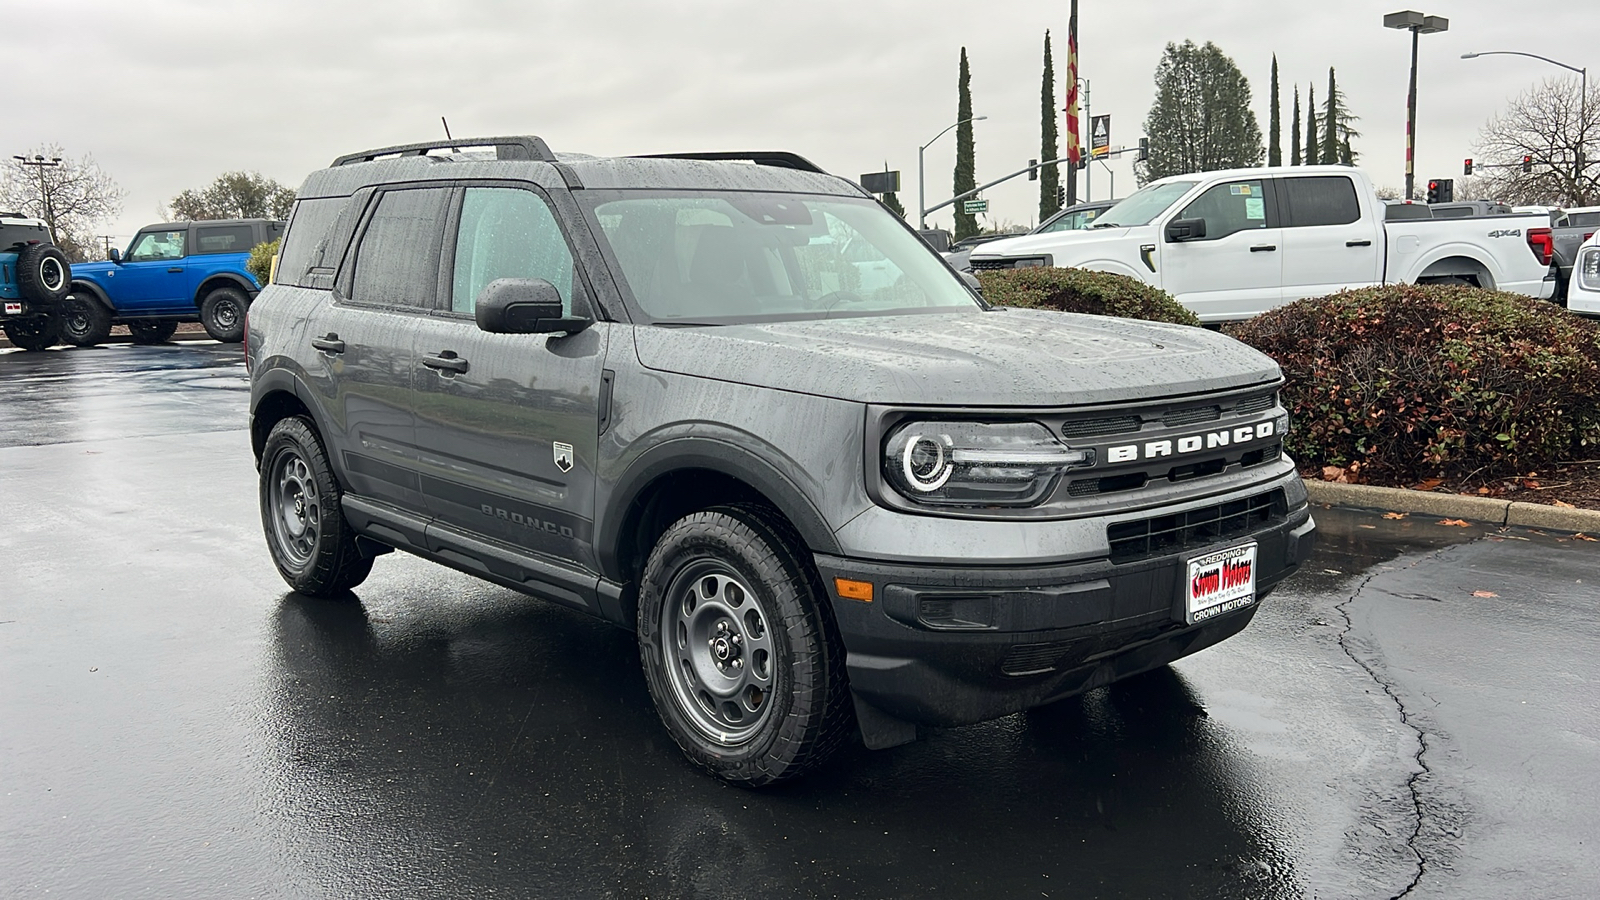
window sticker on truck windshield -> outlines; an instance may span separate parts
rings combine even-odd
[[[1248,197],[1245,202],[1246,215],[1249,220],[1261,220],[1265,218],[1264,211],[1264,199],[1256,197]]]

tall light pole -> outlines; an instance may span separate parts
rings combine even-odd
[[[1513,55],[1533,58],[1580,74],[1580,117],[1578,143],[1575,154],[1575,181],[1580,187],[1585,163],[1587,119],[1587,67],[1576,67],[1536,54],[1518,51],[1482,51],[1461,54],[1461,59],[1470,59],[1490,55]]]
[[[40,154],[31,158],[21,155],[17,155],[13,157],[24,167],[34,167],[38,173],[41,203],[43,208],[43,217],[47,224],[53,244],[60,244],[57,237],[52,205],[46,184],[44,169],[49,168],[59,167],[62,162],[61,158],[52,158],[48,160]]]
[[[1409,87],[1405,184],[1405,195],[1408,200],[1413,199],[1415,134],[1418,55],[1418,35],[1447,31],[1449,22],[1447,18],[1435,16],[1427,16],[1420,12],[1408,10],[1385,15],[1383,21],[1384,27],[1411,31],[1412,45]]]
[[[945,134],[963,124],[974,121],[986,120],[987,116],[979,115],[950,124],[925,144],[919,147],[919,229],[927,229],[925,218],[927,209],[925,199],[924,154],[925,150]]]

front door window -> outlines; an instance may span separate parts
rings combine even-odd
[[[133,262],[156,261],[182,259],[185,255],[186,230],[147,232],[138,237],[128,255],[128,261]]]

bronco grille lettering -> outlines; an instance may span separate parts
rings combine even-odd
[[[1254,440],[1272,437],[1275,430],[1273,421],[1264,421],[1253,425],[1249,425],[1181,437],[1175,440],[1167,439],[1147,442],[1142,445],[1138,444],[1117,445],[1107,448],[1105,459],[1107,463],[1120,463],[1186,454],[1244,443]]]

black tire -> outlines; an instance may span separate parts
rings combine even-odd
[[[56,304],[65,299],[71,291],[71,276],[70,265],[64,253],[55,246],[43,244],[30,244],[23,247],[19,253],[17,268],[17,284],[23,298],[42,304]]]
[[[59,308],[59,330],[62,341],[73,346],[90,347],[103,342],[109,336],[112,325],[112,316],[110,311],[96,299],[86,294],[76,294],[68,297]]]
[[[58,325],[54,316],[29,316],[31,317],[8,319],[3,323],[3,332],[12,344],[26,351],[43,351],[58,343]]]
[[[727,782],[759,787],[797,776],[823,762],[846,736],[853,722],[845,670],[845,653],[824,591],[797,534],[781,517],[761,506],[733,505],[712,508],[678,520],[657,540],[643,571],[636,630],[648,687],[664,725],[691,761]]]
[[[202,303],[200,314],[201,323],[212,338],[224,343],[239,343],[243,338],[248,300],[242,292],[233,288],[218,288],[207,294]]]
[[[179,323],[169,320],[146,320],[127,322],[133,344],[146,345],[162,343],[170,339],[177,329]]]
[[[373,559],[360,553],[353,532],[341,515],[340,490],[319,437],[305,418],[292,417],[281,420],[273,427],[265,443],[259,471],[259,498],[264,530],[270,553],[283,579],[298,593],[324,598],[349,598],[349,590],[360,584],[370,572]]]

